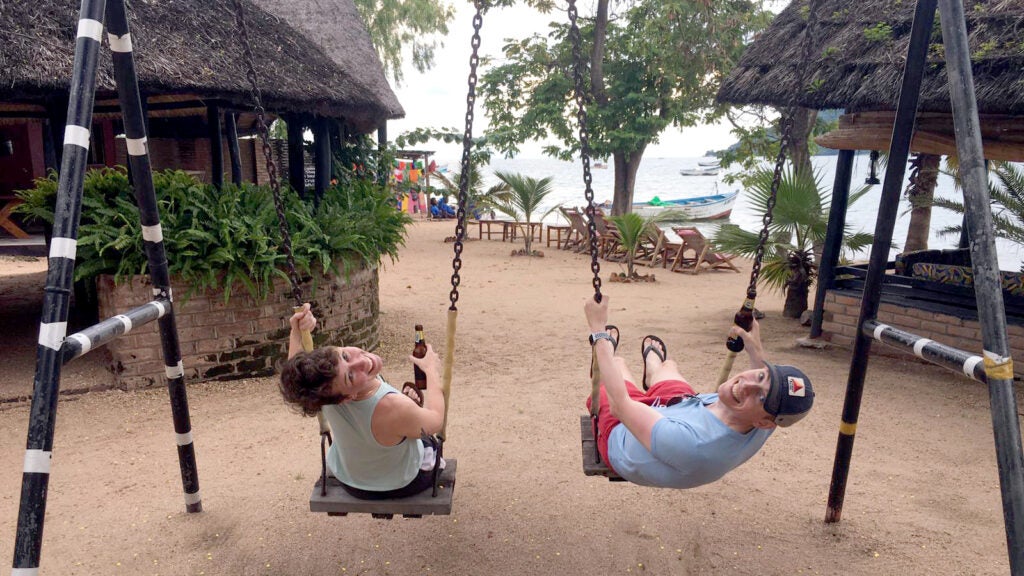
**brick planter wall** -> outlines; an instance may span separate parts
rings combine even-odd
[[[982,342],[979,323],[974,320],[912,308],[882,302],[877,317],[878,321],[938,342],[980,355],[982,350]],[[823,337],[830,342],[849,349],[853,348],[860,308],[860,297],[828,290],[826,294],[823,317]],[[1019,358],[1024,350],[1024,326],[1007,323],[1007,331],[1012,356]],[[917,358],[876,341],[871,346],[872,354],[901,358]],[[1014,371],[1017,376],[1024,375],[1024,364],[1017,363]]]
[[[227,303],[219,289],[196,293],[185,299],[188,287],[173,282],[174,306],[186,381],[226,380],[275,374],[275,364],[286,356],[289,331],[288,321],[294,303],[288,281],[278,280],[272,293],[265,300],[257,301],[242,287],[235,287]],[[315,291],[309,283],[302,288],[305,298],[311,302],[319,323],[313,337],[316,345],[344,343],[372,350],[379,344],[379,298],[378,269],[374,268],[353,271],[347,279],[334,276],[314,278]],[[136,329],[107,345],[116,386],[127,389],[165,384],[164,368],[157,322]],[[107,318],[151,301],[152,297],[148,277],[139,276],[115,286],[112,276],[102,276],[97,281],[100,319]]]

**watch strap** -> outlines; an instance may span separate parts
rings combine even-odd
[[[614,345],[614,340],[610,334],[610,333],[606,331],[591,333],[588,340],[591,346],[595,345],[598,341],[602,339],[606,339]]]

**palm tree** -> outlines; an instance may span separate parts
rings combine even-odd
[[[992,213],[994,235],[1020,245],[1024,245],[1024,170],[1015,164],[1000,162],[990,162],[990,168],[995,177],[995,181],[990,180],[988,184]],[[964,202],[941,198],[933,198],[931,205],[950,210],[962,215],[966,213]],[[962,235],[962,225],[951,225],[940,230],[939,235]],[[962,191],[961,184],[958,174],[958,167],[953,163],[949,163],[949,173],[953,176],[957,191]],[[1024,273],[1024,262],[1020,269]]]
[[[478,169],[472,167],[470,171],[470,179],[467,193],[468,199],[466,208],[467,213],[489,211],[497,209],[498,204],[506,200],[508,196],[507,186],[502,182],[485,189]],[[444,190],[453,198],[458,198],[459,192],[459,183],[461,179],[461,172],[453,172],[448,176],[441,173],[433,174],[441,183]]]
[[[532,248],[532,236],[530,225],[534,216],[539,210],[546,197],[554,191],[552,184],[553,177],[538,179],[520,174],[501,171],[495,171],[495,175],[505,187],[506,195],[495,196],[495,208],[510,217],[518,223],[526,221],[527,226],[524,234],[525,248],[525,255],[534,255]],[[560,206],[556,205],[551,207],[537,219],[541,220]]]
[[[773,219],[764,249],[760,281],[771,288],[784,290],[786,298],[783,316],[797,319],[808,308],[808,294],[817,272],[816,247],[824,244],[830,205],[830,194],[821,188],[820,174],[787,168],[780,183],[773,212]],[[760,241],[760,233],[746,231],[733,224],[724,224],[713,234],[713,241],[720,249],[747,257],[754,257]],[[751,178],[751,186],[748,190],[748,200],[756,213],[765,213],[771,193],[773,170],[761,169]],[[870,245],[873,237],[869,233],[844,230],[843,243],[846,250],[855,252]],[[849,195],[848,205],[852,205],[868,191],[869,187],[865,186]]]
[[[636,255],[645,239],[650,238],[650,233],[657,232],[658,223],[667,221],[678,222],[687,220],[680,211],[666,210],[648,217],[644,217],[632,212],[608,217],[616,227],[621,245],[625,253],[628,278],[632,279],[637,277],[635,270],[635,263]]]

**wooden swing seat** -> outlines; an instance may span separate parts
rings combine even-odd
[[[440,472],[438,494],[435,498],[429,489],[419,494],[405,498],[389,500],[367,500],[356,498],[345,491],[338,480],[331,475],[327,476],[327,495],[321,495],[322,479],[318,479],[313,489],[310,499],[310,511],[315,512],[324,512],[331,516],[345,516],[350,513],[370,513],[375,518],[390,519],[397,514],[410,518],[418,518],[424,515],[450,515],[455,484],[457,461],[453,459],[446,459],[446,468]]]
[[[586,476],[605,476],[609,481],[618,482],[627,481],[617,474],[604,463],[600,461],[597,450],[596,441],[594,437],[591,417],[588,415],[582,415],[580,421],[583,471]]]

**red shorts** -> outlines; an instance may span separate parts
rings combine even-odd
[[[671,399],[695,394],[693,388],[686,382],[682,380],[664,380],[655,384],[645,393],[629,381],[625,382],[627,392],[632,399],[650,406],[663,406],[668,404]],[[603,462],[610,468],[612,468],[608,458],[608,438],[613,428],[622,422],[611,413],[610,406],[603,384],[600,389],[597,438],[598,449]],[[586,403],[589,410],[592,398],[588,397]]]

